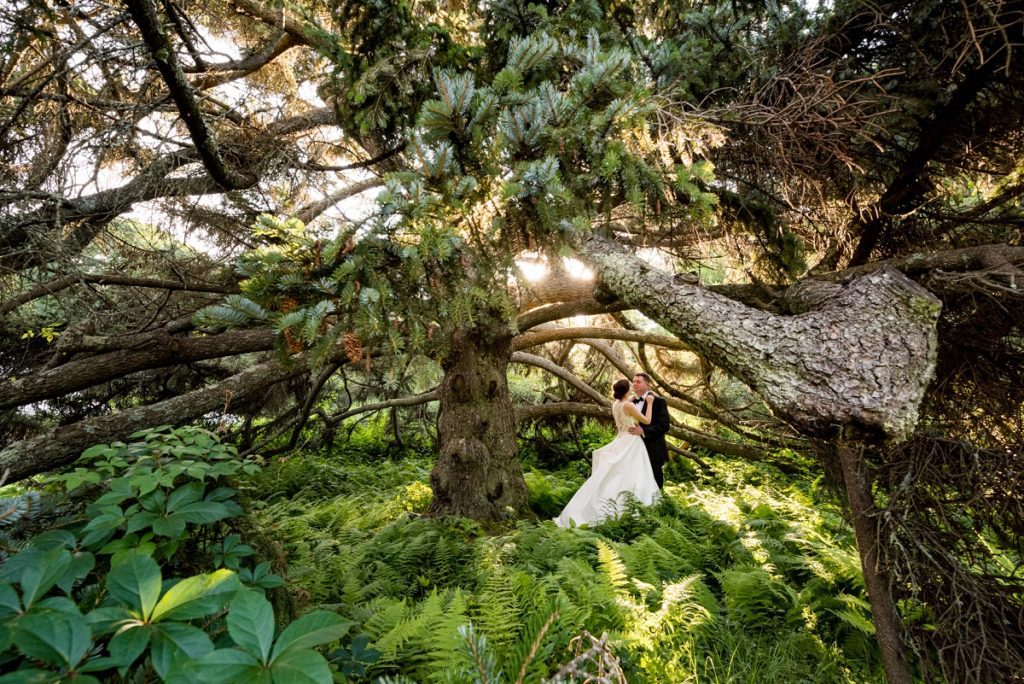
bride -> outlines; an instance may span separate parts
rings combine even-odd
[[[645,409],[643,413],[626,398],[631,384],[628,380],[622,379],[613,384],[612,412],[618,433],[611,442],[593,451],[592,474],[572,498],[555,522],[560,527],[598,522],[614,512],[622,503],[622,494],[629,492],[645,505],[652,504],[659,491],[642,437],[630,434],[627,430],[640,422],[646,425],[650,424],[653,408],[653,395],[649,394],[645,397]]]

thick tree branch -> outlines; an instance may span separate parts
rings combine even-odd
[[[161,75],[169,90],[204,165],[217,184],[227,190],[242,189],[253,186],[258,179],[254,173],[242,173],[230,167],[222,157],[217,141],[204,119],[192,88],[177,62],[174,49],[162,29],[155,5],[149,0],[128,0],[126,4],[133,19],[138,26]]]
[[[348,186],[331,193],[322,199],[304,206],[295,213],[294,217],[306,224],[311,222],[325,211],[348,198],[353,197],[369,190],[383,185],[383,180],[372,178]]]
[[[513,352],[511,362],[530,365],[541,368],[558,377],[589,397],[599,404],[610,404],[611,399],[589,386],[576,376],[553,362],[538,356],[524,352]]]
[[[516,327],[520,332],[524,332],[536,326],[576,315],[594,315],[619,311],[631,308],[623,302],[616,301],[609,303],[600,302],[591,296],[585,299],[548,305],[532,309],[520,315],[517,319]]]
[[[40,248],[44,239],[52,243],[61,243],[59,235],[65,226],[78,224],[67,238],[63,240],[61,250],[68,255],[78,254],[112,220],[131,209],[134,204],[160,198],[213,194],[223,190],[211,176],[167,178],[170,173],[197,160],[193,150],[168,154],[150,163],[129,182],[119,187],[76,198],[47,195],[42,207],[0,220],[0,268],[19,270],[45,263],[57,254]],[[262,133],[273,138],[288,136],[321,126],[333,124],[336,116],[331,108],[322,108],[299,115],[283,118],[268,125]],[[253,167],[261,167],[265,162],[254,158],[248,164]],[[255,152],[264,155],[272,154],[265,146]]]
[[[0,452],[0,472],[10,472],[10,483],[73,463],[85,449],[94,444],[122,440],[132,433],[141,429],[164,424],[184,424],[217,410],[228,412],[233,405],[259,395],[272,385],[308,371],[304,359],[294,359],[287,362],[271,361],[253,366],[216,384],[167,400],[150,405],[132,408],[109,415],[98,416],[57,428],[44,434],[9,445]]]
[[[335,424],[347,418],[369,412],[377,411],[395,407],[403,407],[419,405],[439,400],[440,396],[439,390],[435,388],[421,394],[397,398],[381,402],[366,404],[330,415],[330,422]]]
[[[558,340],[578,339],[589,338],[619,340],[648,343],[656,346],[678,350],[687,350],[687,346],[675,337],[653,333],[613,328],[557,326],[535,329],[529,333],[518,336],[513,340],[513,349],[521,350]]]
[[[618,295],[626,306],[635,307],[690,344],[701,355],[749,385],[762,396],[777,415],[810,435],[826,432],[834,425],[855,425],[873,435],[902,438],[914,430],[923,393],[934,372],[937,349],[936,323],[942,303],[897,271],[887,268],[841,286],[824,283],[805,285],[800,297],[807,313],[797,316],[780,316],[752,309],[661,272],[599,236],[591,235],[580,250],[608,289]]]
[[[196,337],[172,337],[161,330],[149,336],[145,341],[139,340],[138,346],[69,362],[57,367],[14,379],[0,384],[0,411],[63,395],[143,370],[272,349],[277,335],[273,331],[257,329],[227,332],[220,335]]]

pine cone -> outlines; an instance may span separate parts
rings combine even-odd
[[[295,335],[291,328],[284,330],[284,339],[287,347],[291,353],[298,353],[303,350],[303,346],[300,340]]]
[[[343,345],[347,357],[352,364],[357,364],[362,357],[363,351],[362,344],[359,337],[353,332],[346,332],[343,337]]]

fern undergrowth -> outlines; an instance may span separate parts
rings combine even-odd
[[[531,469],[526,474],[533,509],[538,516],[500,534],[486,534],[471,520],[422,518],[430,500],[428,459],[373,462],[305,456],[272,465],[248,481],[249,511],[256,524],[284,545],[289,561],[287,578],[293,591],[313,607],[328,608],[356,622],[351,650],[342,649],[350,682],[402,677],[415,682],[540,681],[575,655],[569,642],[580,633],[607,634],[629,682],[882,682],[868,605],[851,530],[814,481],[786,478],[769,467],[713,462],[717,474],[668,485],[661,502],[652,507],[633,506],[598,527],[564,530],[549,521],[583,481],[586,469],[574,463],[557,472]]]

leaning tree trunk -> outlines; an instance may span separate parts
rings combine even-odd
[[[801,314],[787,316],[763,312],[686,282],[653,267],[603,238],[593,236],[584,243],[581,254],[593,267],[604,287],[666,328],[707,359],[751,386],[779,416],[808,435],[827,436],[838,426],[852,426],[878,437],[904,439],[913,431],[924,391],[933,376],[937,351],[937,322],[941,304],[933,295],[897,271],[885,268],[842,284],[808,281],[789,289],[788,298]]]
[[[788,305],[798,313],[786,316],[760,311],[700,288],[656,269],[597,235],[583,242],[581,254],[593,266],[603,286],[674,333],[704,357],[750,385],[776,414],[810,436],[826,437],[840,429],[839,454],[878,641],[889,684],[909,684],[911,678],[887,570],[878,560],[878,536],[873,519],[875,508],[862,459],[844,437],[856,433],[868,439],[904,439],[913,432],[924,391],[933,376],[937,351],[937,322],[941,306],[940,300],[894,269],[882,269],[840,284],[808,280],[787,291]]]
[[[889,684],[911,684],[912,678],[902,637],[902,626],[891,592],[889,574],[880,557],[879,548],[880,541],[875,517],[878,512],[874,502],[871,484],[862,455],[856,444],[849,442],[846,434],[839,434],[836,445],[836,453],[841,470],[851,512],[856,541],[860,556],[874,624],[876,628],[876,637]]]
[[[506,329],[496,325],[498,332],[481,329],[459,331],[454,337],[451,350],[442,364],[444,375],[439,391],[440,405],[438,418],[439,456],[430,478],[434,496],[429,512],[433,515],[456,515],[487,521],[496,521],[519,516],[527,511],[527,489],[517,457],[514,412],[507,385],[507,371],[512,352],[511,338]]]

